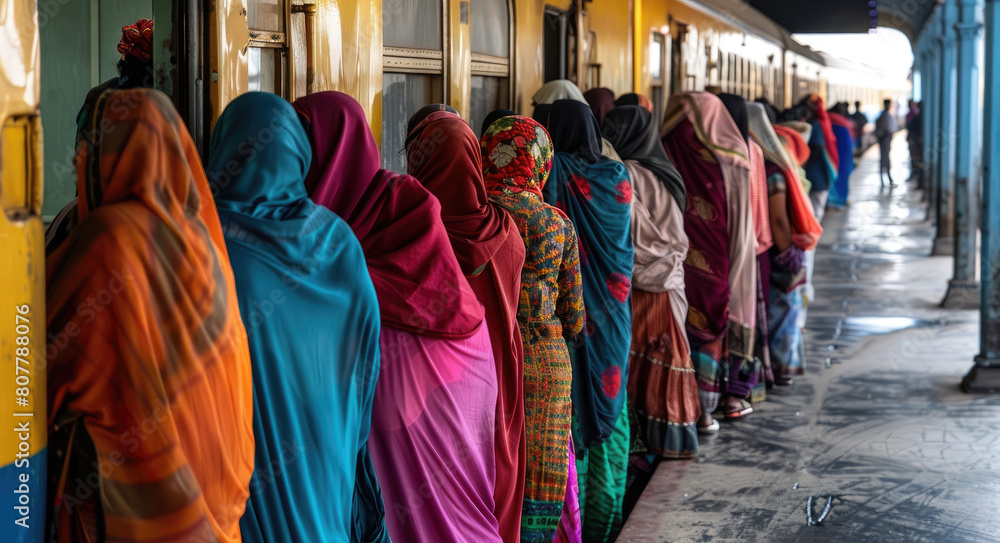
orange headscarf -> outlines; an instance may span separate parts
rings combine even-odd
[[[789,164],[776,153],[772,155],[786,177],[788,182],[788,199],[787,203],[789,216],[792,226],[792,243],[807,251],[815,248],[822,234],[822,226],[816,219],[813,207],[799,177],[799,167],[808,160],[810,153],[810,148],[801,134],[794,128],[782,125],[773,125],[774,130],[794,164]]]
[[[775,132],[784,142],[789,153],[798,166],[803,166],[808,160],[810,156],[810,149],[807,142],[800,132],[788,126],[780,125],[773,125]]]
[[[96,100],[77,154],[80,223],[47,259],[47,312],[50,343],[46,349],[50,442],[50,497],[55,509],[51,519],[58,541],[76,540],[83,533],[94,533],[95,514],[102,514],[108,541],[240,541],[239,521],[245,509],[254,456],[251,371],[245,330],[240,317],[232,273],[215,207],[196,148],[168,98],[156,90],[107,91]]]

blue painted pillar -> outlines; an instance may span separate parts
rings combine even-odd
[[[985,15],[985,80],[983,168],[981,259],[980,268],[982,285],[981,292],[980,354],[976,357],[975,365],[963,380],[962,387],[967,392],[991,392],[1000,391],[1000,117],[1000,25],[1000,0],[986,0]]]
[[[950,308],[979,308],[979,283],[976,277],[978,217],[979,173],[978,161],[981,138],[977,117],[981,114],[978,48],[982,26],[979,20],[980,0],[959,0],[960,20],[954,26],[957,37],[958,64],[956,101],[957,105],[955,163],[954,208],[955,215],[954,272],[943,306]]]
[[[921,93],[921,120],[923,136],[922,149],[923,167],[921,175],[920,186],[922,190],[922,199],[927,202],[927,219],[932,221],[937,210],[936,188],[933,180],[930,150],[932,146],[931,139],[930,123],[933,116],[935,98],[932,91],[935,79],[935,73],[933,61],[934,57],[925,35],[919,42],[920,53]]]
[[[936,26],[929,26],[921,40],[926,58],[927,74],[925,96],[923,100],[924,113],[922,117],[923,121],[925,174],[927,178],[925,185],[928,196],[928,217],[937,220],[939,195],[940,190],[937,165],[938,161],[936,150],[939,135],[936,122],[939,117],[939,105],[940,97],[939,92],[941,85],[939,52],[935,30]]]
[[[957,21],[957,0],[951,0],[942,6],[939,21],[938,43],[940,50],[940,64],[941,87],[939,105],[939,123],[937,129],[939,134],[936,145],[939,192],[937,230],[933,255],[952,255],[954,242],[953,186],[955,151],[956,69],[956,37],[952,27]]]

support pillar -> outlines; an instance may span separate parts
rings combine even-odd
[[[919,102],[914,95],[914,102],[920,105],[921,119],[925,116],[923,105],[926,95],[928,71],[928,64],[926,59],[926,55],[922,47],[918,46],[915,55],[914,72],[919,72],[920,76],[919,96],[920,96]],[[921,190],[921,201],[926,202],[928,197],[926,187],[927,180],[926,176],[921,169],[921,174],[916,178],[917,185],[917,189]],[[915,170],[924,166],[922,162],[912,164],[911,167]],[[915,94],[917,89],[913,89]]]
[[[978,42],[982,25],[977,19],[978,0],[960,0],[960,21],[954,26],[957,37],[958,62],[955,166],[954,209],[955,214],[954,273],[943,305],[948,308],[979,308],[979,283],[976,276],[978,216],[979,173],[975,163],[979,154],[977,147],[981,144],[976,117],[980,111],[979,87]]]
[[[955,45],[956,39],[952,27],[957,21],[957,3],[953,1],[942,5],[939,37],[941,88],[939,104],[939,124],[937,129],[939,134],[937,143],[939,195],[938,208],[937,233],[934,243],[933,256],[950,256],[954,254],[954,205],[953,198],[955,154],[956,66],[957,55]]]
[[[980,269],[982,282],[980,336],[981,349],[973,367],[963,380],[962,387],[966,392],[991,392],[1000,391],[1000,121],[997,117],[1000,113],[1000,22],[1000,0],[986,0],[985,17],[985,87],[983,165],[983,208]]]
[[[940,62],[938,56],[938,51],[935,37],[931,35],[924,38],[925,54],[927,59],[928,77],[924,102],[923,128],[924,134],[924,144],[923,153],[925,164],[924,172],[927,178],[925,185],[928,196],[928,218],[939,221],[938,208],[939,194],[940,188],[938,180],[937,169],[938,158],[936,154],[937,144],[936,121],[939,117],[940,86]]]
[[[921,184],[923,201],[927,202],[927,213],[926,217],[928,221],[933,221],[936,215],[937,207],[936,187],[933,178],[933,170],[931,152],[932,147],[931,122],[935,108],[935,97],[932,90],[935,86],[936,77],[935,72],[934,57],[926,40],[922,40],[921,63],[921,119],[923,136],[922,149],[923,166]]]

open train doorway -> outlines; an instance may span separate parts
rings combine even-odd
[[[576,27],[574,23],[575,18],[571,12],[546,5],[544,15],[543,32],[544,82],[560,79],[575,80],[575,59]]]

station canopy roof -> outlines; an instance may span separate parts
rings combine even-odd
[[[748,3],[791,33],[867,33],[870,25],[868,0],[748,0]],[[900,29],[911,41],[916,39],[933,11],[934,7],[944,0],[877,0],[878,26]]]

